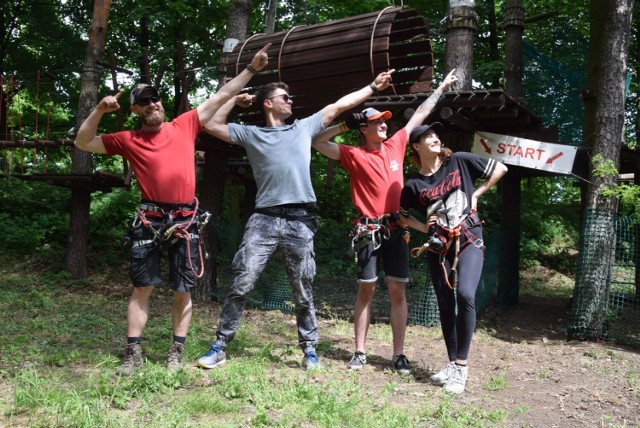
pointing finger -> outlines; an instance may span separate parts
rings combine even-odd
[[[119,91],[118,93],[113,96],[116,98],[116,100],[120,98],[124,93],[124,91]]]
[[[259,52],[260,53],[266,53],[266,52],[272,45],[272,43],[269,43],[263,47]]]

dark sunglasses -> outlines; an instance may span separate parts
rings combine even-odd
[[[266,98],[270,100],[277,97],[282,97],[282,98],[284,102],[293,101],[293,97],[288,94],[280,94],[268,98]]]
[[[147,97],[138,99],[135,103],[136,104],[140,106],[146,106],[150,104],[151,103],[156,103],[160,101],[162,99],[158,96],[150,96],[152,97]]]

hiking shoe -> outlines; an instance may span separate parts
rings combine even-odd
[[[367,362],[367,358],[365,354],[363,352],[357,351],[356,351],[347,365],[348,368],[352,370],[358,370],[362,369]]]
[[[184,349],[184,344],[177,342],[173,342],[168,351],[167,358],[167,370],[178,370],[182,365],[182,357]]]
[[[394,369],[397,373],[404,374],[410,374],[410,364],[408,360],[404,354],[397,354],[399,355],[394,355],[392,360]]]
[[[445,366],[436,374],[430,377],[430,381],[434,384],[438,385],[442,385],[446,384],[449,379],[452,375],[456,367],[454,363],[450,363]]]
[[[465,366],[458,366],[456,365],[454,370],[444,387],[447,392],[454,393],[458,394],[463,392],[465,388],[468,372],[468,368]]]
[[[224,351],[217,343],[212,343],[207,353],[197,361],[197,366],[203,368],[211,369],[219,365],[223,365],[226,360],[226,355]]]
[[[143,361],[141,345],[140,343],[132,343],[127,345],[125,349],[125,353],[122,365],[116,370],[116,374],[120,376],[128,376],[132,374],[138,368],[143,367]]]
[[[311,350],[306,352],[303,359],[303,366],[304,364],[306,370],[309,371],[315,369],[319,367],[319,359],[315,352],[316,351]]]

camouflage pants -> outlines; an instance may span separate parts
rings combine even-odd
[[[304,349],[316,347],[318,340],[317,324],[312,293],[312,284],[316,269],[314,257],[313,240],[314,234],[303,222],[279,217],[256,213],[251,216],[246,225],[242,242],[233,260],[232,266],[234,274],[233,284],[224,304],[217,333],[217,342],[224,348],[234,337],[249,295],[274,252],[279,249],[283,253],[287,274],[294,294],[299,346]]]

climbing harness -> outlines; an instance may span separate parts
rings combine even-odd
[[[477,212],[473,211],[464,217],[456,227],[452,228],[445,227],[438,224],[433,227],[433,233],[423,245],[410,250],[411,258],[417,259],[425,250],[439,255],[439,261],[442,268],[446,284],[449,288],[453,290],[456,284],[457,266],[459,259],[459,254],[463,249],[460,244],[460,237],[462,233],[467,239],[464,245],[471,243],[479,248],[483,246],[482,240],[469,231],[473,227],[484,222],[479,219]],[[454,257],[449,276],[447,273],[445,263],[445,257],[451,247],[452,243],[454,246]]]
[[[135,229],[143,226],[152,233],[153,239],[135,240],[131,242],[131,247],[139,247],[151,244],[158,245],[173,245],[180,239],[186,240],[187,256],[190,268],[196,278],[201,278],[204,273],[204,260],[201,235],[204,227],[208,222],[211,216],[210,212],[202,212],[199,208],[199,202],[197,197],[193,204],[169,206],[171,208],[164,207],[151,202],[142,201],[138,207],[130,228]],[[200,271],[196,272],[192,262],[191,245],[192,239],[197,239],[200,265]],[[197,233],[192,233],[188,231],[195,223],[197,227]],[[153,223],[149,218],[156,220],[156,222],[161,221],[159,227],[154,227]]]
[[[391,236],[391,232],[399,227],[397,223],[398,219],[398,213],[388,213],[376,218],[368,218],[362,217],[354,221],[354,226],[349,235],[351,242],[351,247],[348,254],[354,257],[354,261],[357,263],[358,252],[363,248],[371,244],[373,245],[372,250],[375,251],[382,245],[382,239],[389,239]]]

